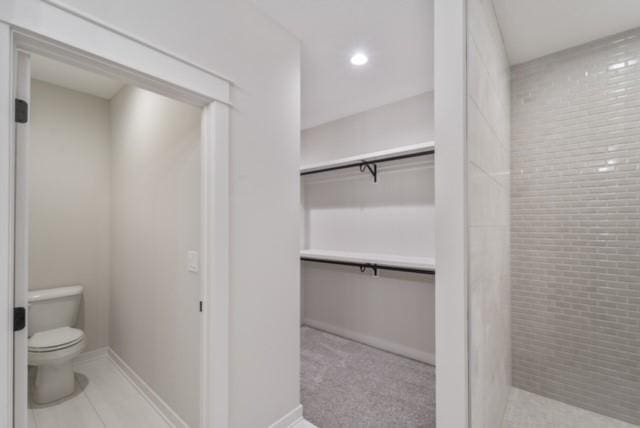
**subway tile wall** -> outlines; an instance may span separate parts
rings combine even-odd
[[[526,390],[636,424],[640,424],[640,30],[634,30],[513,67],[511,94],[512,137],[511,156],[512,337],[513,385]]]
[[[509,210],[510,182],[509,178],[510,136],[510,72],[502,38],[491,0],[468,0],[467,62],[468,78],[467,122],[468,182],[469,333],[471,424],[473,428],[494,428],[502,425],[502,420],[510,389],[511,379],[509,236]]]

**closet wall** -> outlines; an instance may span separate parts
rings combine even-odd
[[[31,132],[28,173],[29,199],[29,290],[80,284],[85,288],[79,316],[78,325],[85,331],[88,351],[109,345],[110,223],[110,148],[109,101],[33,79],[31,90]]]
[[[378,182],[374,184],[370,174],[361,172],[356,168],[302,177],[303,249],[327,250],[428,257],[434,257],[434,209],[433,156],[424,156],[403,161],[379,164]],[[431,363],[435,361],[434,277],[429,275],[384,271],[376,278],[368,271],[362,274],[357,268],[302,262],[302,323]],[[425,142],[433,140],[433,92],[420,95],[302,131],[302,166],[329,160]]]
[[[187,271],[187,251],[200,249],[200,109],[170,99],[144,90],[126,86],[111,101],[113,192],[112,229],[111,348],[191,426],[197,426],[199,418],[200,356],[200,274]]]

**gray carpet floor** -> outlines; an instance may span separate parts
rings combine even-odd
[[[320,428],[435,428],[435,367],[383,351],[305,326],[301,333],[301,390],[304,418]]]

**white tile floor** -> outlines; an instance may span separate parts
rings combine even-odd
[[[503,424],[503,428],[638,428],[638,425],[634,425],[611,418],[528,392],[516,388],[512,388]]]
[[[147,427],[152,428],[170,427],[167,423],[147,400],[122,373],[112,361],[105,356],[75,365],[74,370],[76,374],[76,392],[70,397],[51,405],[40,406],[30,402],[29,417],[29,428],[87,428],[100,427],[143,428]]]

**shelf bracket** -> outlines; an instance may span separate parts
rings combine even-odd
[[[375,163],[370,163],[366,161],[362,161],[360,165],[360,172],[364,172],[367,168],[373,177],[374,181],[374,183],[377,183],[377,164]]]
[[[377,277],[378,275],[378,266],[374,264],[373,264],[368,263],[364,264],[359,267],[361,272],[363,273],[366,272],[367,268],[371,269],[373,273],[373,275]]]

